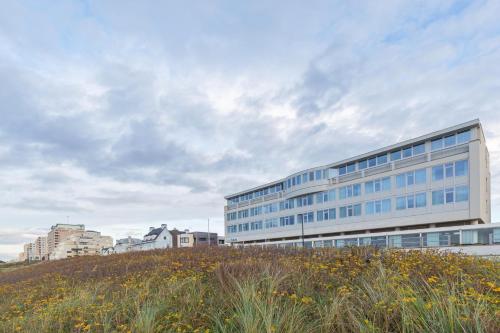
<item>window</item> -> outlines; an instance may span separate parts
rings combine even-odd
[[[346,166],[341,166],[339,169],[339,175],[343,175],[346,174]]]
[[[385,155],[381,155],[377,156],[377,165],[379,165],[384,164],[388,162],[387,159],[387,154],[383,154]]]
[[[356,170],[355,165],[355,163],[350,163],[352,164],[348,164],[347,167],[347,173],[350,173],[355,171]]]
[[[250,226],[251,230],[261,230],[263,228],[262,221],[257,221],[255,222],[251,222]]]
[[[396,176],[396,184],[397,188],[402,188],[406,186],[405,178],[405,174],[401,174]]]
[[[408,147],[408,148],[403,149],[403,158],[407,158],[412,156],[412,147]]]
[[[415,205],[417,208],[426,207],[426,193],[419,193],[415,195]]]
[[[457,202],[461,202],[468,201],[469,199],[469,190],[468,186],[457,186],[456,188],[455,197],[455,201]]]
[[[343,218],[355,216],[360,216],[361,214],[361,204],[357,204],[353,205],[350,205],[342,207],[340,207],[340,218]]]
[[[322,177],[321,178],[322,171],[320,170],[316,170],[315,173],[315,178],[316,180],[320,180]]]
[[[332,209],[329,209],[328,215],[330,220],[332,220],[336,218],[336,209],[334,208],[330,208]]]
[[[408,197],[407,195],[407,208],[410,209],[415,207],[414,197],[413,195],[409,195]]]
[[[444,191],[442,190],[432,191],[432,205],[440,205],[444,204]]]
[[[407,186],[413,185],[414,183],[414,174],[411,170],[411,172],[406,173],[406,176]]]
[[[468,131],[461,132],[457,134],[457,144],[460,144],[465,143],[470,141],[471,135],[470,130],[466,130]]]
[[[441,138],[434,140],[431,141],[431,151],[435,151],[443,148],[443,139]]]
[[[455,175],[456,177],[468,175],[468,161],[466,160],[462,160],[460,161],[455,162]]]
[[[361,184],[352,184],[354,185],[350,185],[342,187],[339,190],[339,199],[344,199],[355,196],[360,196],[361,194]]]
[[[369,159],[368,160],[368,165],[369,167],[373,167],[376,166],[376,158],[374,157]]]
[[[391,178],[389,177],[384,177],[386,178],[382,178],[381,182],[382,186],[382,191],[387,191],[391,189]]]
[[[402,210],[406,209],[406,197],[402,196],[404,197],[397,197],[396,200],[396,210]]]
[[[425,153],[425,144],[423,143],[421,144],[420,144],[413,146],[413,156]]]
[[[386,177],[384,178],[378,179],[371,181],[365,182],[365,193],[371,193],[390,190],[391,188],[391,184],[390,177]]]
[[[445,201],[448,205],[448,203],[453,203],[454,201],[454,189],[452,188],[447,188],[445,191]]]
[[[444,138],[444,147],[448,147],[452,146],[456,144],[456,137],[455,135],[451,135]]]
[[[453,163],[446,163],[444,166],[445,170],[445,174],[446,178],[450,178],[454,176]]]
[[[324,221],[331,220],[335,219],[335,208],[330,209],[322,210],[317,211],[317,215],[316,220],[319,221]]]
[[[358,162],[358,168],[359,170],[366,169],[368,165],[367,164],[367,160],[363,160],[363,161]]]
[[[375,201],[370,201],[365,204],[365,214],[368,215],[373,215],[375,213],[374,202]]]
[[[280,217],[280,226],[286,226],[293,225],[295,224],[294,217],[295,216],[288,216],[284,217]]]
[[[401,158],[401,151],[399,150],[397,151],[391,152],[390,157],[391,155],[391,161],[400,160]]]
[[[271,219],[266,219],[265,222],[265,228],[267,229],[271,228],[275,228],[279,226],[278,218],[273,218]]]
[[[438,165],[440,166],[434,166],[432,169],[432,180],[434,181],[438,181],[443,179],[444,178],[443,165]]]
[[[310,171],[312,172],[309,172],[309,181],[314,181],[314,172]]]
[[[415,184],[425,184],[426,182],[426,169],[420,169],[415,171]]]
[[[386,199],[382,200],[382,208],[381,206],[382,213],[387,213],[391,211],[391,199]]]

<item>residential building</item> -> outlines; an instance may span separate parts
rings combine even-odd
[[[141,251],[159,249],[173,248],[174,246],[173,237],[171,231],[168,230],[166,224],[162,224],[159,228],[150,227],[149,232],[144,236],[142,242],[137,244],[133,244],[130,248],[130,250],[135,251]]]
[[[179,247],[185,247],[206,246],[218,246],[219,242],[217,233],[199,232],[187,232],[177,236],[178,240]]]
[[[69,224],[57,224],[52,227],[48,234],[47,239],[47,250],[50,259],[54,259],[50,256],[52,256],[59,244],[61,242],[73,235],[82,235],[85,230],[85,226],[82,224],[75,224],[77,225]]]
[[[112,253],[123,253],[131,251],[131,247],[142,242],[142,240],[137,238],[133,238],[129,236],[129,237],[122,239],[118,239],[112,251]]]
[[[489,155],[480,121],[474,120],[330,164],[301,171],[284,178],[263,185],[226,196],[225,217],[226,243],[237,244],[273,244],[281,242],[300,243],[309,239],[320,240],[351,235],[357,239],[375,234],[421,229],[486,224],[491,223]]]
[[[38,260],[36,257],[36,247],[35,243],[27,243],[23,245],[23,252],[19,254],[19,261],[33,261]]]
[[[48,251],[47,236],[41,236],[36,239],[35,244],[35,254],[36,260],[47,260],[48,258]]]
[[[113,246],[113,239],[109,236],[102,236],[101,233],[96,231],[85,230],[81,233],[74,233],[59,242],[57,246],[51,255],[51,259],[62,259],[71,257],[93,255],[97,255],[101,254],[103,248],[108,248]]]

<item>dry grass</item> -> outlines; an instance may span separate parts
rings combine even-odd
[[[295,332],[500,332],[500,263],[463,255],[413,251],[379,251],[373,248],[327,249],[304,251],[270,249],[200,248],[134,253],[104,257],[84,257],[23,267],[12,271],[0,273],[0,332]]]

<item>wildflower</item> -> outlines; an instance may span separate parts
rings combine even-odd
[[[302,297],[301,300],[302,303],[307,304],[311,304],[309,303],[313,302],[313,299],[310,297]]]
[[[433,275],[434,276],[432,276],[427,279],[428,283],[432,284],[433,283],[437,282],[438,280],[438,278],[437,277]]]

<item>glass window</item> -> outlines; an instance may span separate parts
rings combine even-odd
[[[365,193],[368,194],[373,193],[373,181],[368,181],[370,182],[365,182]]]
[[[400,160],[401,158],[401,151],[399,150],[397,151],[391,152],[391,161]]]
[[[456,202],[461,202],[468,201],[469,199],[469,190],[468,186],[457,186],[456,189],[456,196],[455,198]]]
[[[344,218],[347,217],[347,211],[346,207],[340,207],[339,210],[340,218]]]
[[[453,168],[453,163],[446,163],[445,166],[445,172],[446,178],[450,178],[453,177],[454,173]]]
[[[354,172],[356,168],[355,167],[355,163],[350,163],[352,164],[348,164],[347,167],[347,173],[349,173]]]
[[[328,213],[330,221],[331,220],[336,219],[336,210],[335,208],[331,208]]]
[[[339,189],[339,199],[345,199],[347,196],[347,188],[345,187],[343,187]]]
[[[360,216],[361,214],[361,204],[355,204],[353,207],[353,215],[356,216]]]
[[[407,195],[407,207],[408,209],[413,208],[415,207],[414,198],[414,196],[413,195],[409,195],[408,197]]]
[[[376,159],[375,157],[373,158],[368,159],[368,165],[369,167],[373,167],[376,166]]]
[[[365,203],[365,213],[366,215],[370,215],[374,214],[374,202],[372,201]]]
[[[451,135],[444,138],[444,145],[445,147],[449,147],[455,145],[456,143],[456,139],[455,135]]]
[[[381,211],[381,202],[379,201],[375,201],[374,204],[375,211],[376,213],[380,213]]]
[[[316,203],[319,204],[323,203],[324,202],[323,198],[324,200],[323,192],[319,192],[321,193],[317,193],[316,196]]]
[[[383,213],[387,213],[391,211],[391,199],[385,199],[383,200],[382,201],[382,211]]]
[[[367,160],[363,160],[363,161],[358,162],[358,168],[359,170],[366,169],[367,167]]]
[[[385,155],[381,155],[377,156],[377,165],[379,165],[387,163],[387,154],[383,154]]]
[[[426,246],[431,247],[439,246],[439,233],[435,232],[431,232],[433,233],[427,233],[426,236]]]
[[[431,141],[431,151],[435,151],[443,148],[443,139],[441,138],[434,140]]]
[[[420,169],[415,171],[415,184],[425,184],[426,182],[426,169]]]
[[[461,132],[457,134],[457,144],[460,144],[465,143],[470,141],[471,135],[471,134],[470,130],[466,130],[468,131]]]
[[[320,180],[322,177],[321,178],[322,171],[320,170],[316,170],[315,173],[315,178],[316,180]]]
[[[461,160],[463,161],[459,161],[455,162],[455,176],[463,176],[467,175],[468,171],[468,161],[466,160]]]
[[[329,190],[328,193],[328,200],[330,201],[334,201],[336,198],[336,189],[331,189],[333,190]]]
[[[425,207],[426,205],[426,193],[419,193],[415,195],[415,206],[418,208]]]
[[[343,175],[346,174],[346,166],[343,166],[339,168],[339,175]]]
[[[299,176],[296,176],[296,184],[299,185],[301,184],[301,175],[297,175]]]
[[[407,158],[412,156],[412,147],[407,147],[409,148],[404,148],[403,151],[403,158]]]
[[[435,205],[440,205],[444,204],[444,191],[442,190],[432,191],[432,204]]]
[[[402,239],[401,235],[393,235],[389,236],[389,247],[402,247]]]
[[[404,197],[399,197],[397,198],[396,199],[396,210],[402,210],[406,209],[406,198]]]
[[[390,177],[386,177],[382,179],[382,191],[387,191],[391,189],[391,179]]]
[[[361,194],[361,184],[354,184],[353,187],[353,196],[360,196]]]
[[[309,172],[309,181],[314,181],[314,172],[310,171],[312,172]]]
[[[413,156],[425,153],[425,144],[423,143],[418,145],[413,146]]]
[[[401,174],[396,176],[396,182],[397,188],[402,188],[406,186],[406,182],[405,181],[406,177],[405,174]]]
[[[414,183],[414,173],[412,170],[410,173],[409,171],[406,175],[407,186],[413,185]]]
[[[380,179],[378,179],[374,181],[374,192],[379,192],[381,189]]]
[[[438,181],[443,179],[444,177],[443,169],[443,165],[437,165],[439,166],[434,166],[432,169],[432,180],[434,181]]]

